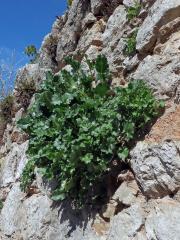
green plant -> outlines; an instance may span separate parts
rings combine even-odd
[[[117,87],[112,90],[109,83],[111,79],[107,59],[103,56],[100,56],[93,62],[87,59],[86,62],[89,67],[89,71],[84,72],[81,67],[80,63],[70,58],[66,58],[66,62],[72,66],[72,72],[62,70],[59,76],[54,76],[49,72],[46,79],[42,84],[40,89],[36,96],[35,102],[25,118],[20,120],[19,125],[29,136],[30,140],[28,154],[30,159],[24,170],[21,179],[21,189],[26,190],[33,180],[35,167],[42,174],[45,179],[57,181],[58,185],[52,195],[52,200],[62,200],[68,197],[80,203],[86,203],[88,193],[100,180],[105,175],[110,171],[111,165],[114,158],[123,161],[127,158],[129,150],[129,143],[144,126],[151,121],[153,117],[157,116],[160,108],[160,103],[155,100],[152,93],[142,81],[133,81],[125,88]]]
[[[131,6],[127,8],[127,16],[128,20],[131,20],[138,16],[140,12],[141,8],[141,4],[137,1],[135,1],[134,4],[134,6]]]
[[[34,45],[30,45],[25,48],[24,52],[27,56],[31,58],[30,61],[32,63],[36,63],[37,60],[39,55],[37,50],[35,46]]]
[[[1,211],[3,207],[3,203],[1,199],[0,201],[0,211]]]
[[[128,56],[131,56],[135,54],[136,52],[136,40],[138,29],[135,29],[133,33],[132,33],[130,37],[128,37],[125,39],[125,43],[124,54]]]
[[[67,4],[69,8],[72,4],[73,0],[67,0]]]

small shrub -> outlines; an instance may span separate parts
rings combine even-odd
[[[136,40],[138,29],[136,29],[132,34],[131,36],[125,39],[126,45],[125,44],[124,54],[128,56],[131,56],[135,54],[136,52]]]
[[[24,109],[27,109],[28,105],[29,107],[30,101],[32,97],[36,91],[35,81],[34,83],[34,81],[30,82],[26,82],[26,81],[24,82],[20,85],[18,87],[16,90],[17,90],[16,99],[17,103],[21,105]]]
[[[24,170],[21,179],[21,189],[26,190],[31,183],[34,177],[34,170],[36,167],[46,180],[56,180],[58,185],[52,195],[52,200],[62,200],[66,198],[70,198],[79,203],[87,203],[87,193],[108,173],[113,159],[119,159],[119,163],[127,158],[129,151],[129,143],[144,126],[157,116],[160,108],[160,103],[155,100],[152,93],[142,81],[133,81],[125,88],[117,87],[112,90],[109,83],[110,75],[107,60],[104,56],[99,56],[95,62],[87,60],[87,64],[89,67],[89,72],[84,72],[81,67],[80,63],[70,58],[66,58],[66,62],[72,66],[72,72],[62,70],[59,76],[54,76],[50,73],[47,74],[47,78],[36,95],[36,99],[34,104],[25,118],[20,120],[19,124],[22,129],[28,133],[30,138],[28,154],[30,159]]]
[[[141,4],[139,2],[135,1],[134,6],[131,6],[127,8],[127,16],[128,20],[131,20],[138,16],[140,12],[141,8]]]
[[[14,97],[11,95],[7,95],[5,98],[0,101],[0,116],[1,120],[7,122],[11,121],[13,115],[13,111]]]
[[[0,201],[0,211],[1,211],[3,207],[3,203],[1,199]]]
[[[27,56],[31,58],[30,61],[32,63],[36,63],[38,59],[39,55],[37,50],[35,46],[34,45],[30,45],[26,47],[24,51],[24,52]]]
[[[72,4],[73,0],[67,0],[67,4],[69,8]]]

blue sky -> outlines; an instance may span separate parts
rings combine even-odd
[[[38,49],[40,46],[43,38],[46,34],[50,32],[53,22],[55,21],[56,15],[62,15],[67,7],[66,0],[1,0],[0,5],[0,62],[7,62],[10,57],[11,53],[15,50],[16,61],[18,66],[22,65],[28,60],[23,56],[24,49],[27,45],[34,44]]]

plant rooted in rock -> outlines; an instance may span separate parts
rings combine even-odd
[[[131,36],[126,38],[125,41],[125,45],[124,54],[128,56],[131,56],[135,54],[136,52],[136,40],[138,29],[135,29],[131,35]]]
[[[127,8],[127,16],[128,20],[131,20],[138,16],[141,10],[141,4],[137,1],[135,1],[134,5]]]
[[[0,200],[0,213],[3,207],[3,202],[4,201]]]
[[[74,2],[72,1],[74,0],[67,0],[67,4],[69,8],[72,4]]]
[[[62,200],[66,198],[70,198],[81,203],[87,203],[87,193],[111,170],[112,161],[116,158],[120,162],[125,160],[128,155],[130,142],[144,126],[157,116],[160,108],[160,103],[155,100],[152,93],[142,81],[133,81],[125,88],[117,87],[113,90],[110,85],[110,75],[107,60],[104,56],[99,56],[94,62],[87,60],[89,70],[83,71],[80,63],[70,58],[65,59],[72,66],[71,73],[63,69],[59,76],[54,76],[49,72],[39,91],[36,95],[35,103],[29,111],[26,117],[19,122],[21,128],[28,133],[30,138],[28,154],[30,159],[21,177],[21,186],[23,190],[26,190],[33,180],[34,174],[34,169],[37,168],[44,178],[50,180],[56,180],[58,185],[52,195],[52,200]]]
[[[35,46],[34,45],[30,45],[26,47],[24,51],[24,52],[30,59],[30,63],[36,63],[38,59],[39,55],[37,50]]]

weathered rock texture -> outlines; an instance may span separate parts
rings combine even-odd
[[[0,200],[4,203],[0,215],[0,240],[63,240],[67,239],[74,240],[180,240],[180,234],[180,104],[180,55],[180,0],[150,0],[140,1],[143,6],[138,17],[130,21],[127,20],[127,7],[132,6],[135,1],[127,0],[74,0],[72,6],[63,16],[56,19],[51,32],[45,37],[40,50],[39,61],[35,64],[29,64],[18,71],[14,92],[15,100],[14,118],[6,127],[3,137],[0,141],[1,145],[0,152]],[[72,209],[71,204],[67,201],[58,205],[53,203],[48,194],[49,186],[44,186],[39,175],[28,194],[21,192],[19,179],[23,169],[28,160],[26,154],[28,146],[28,137],[17,128],[17,122],[22,116],[28,104],[32,102],[33,98],[24,103],[19,100],[21,86],[25,83],[32,85],[36,88],[45,78],[46,71],[51,70],[55,74],[65,66],[64,57],[71,54],[78,60],[83,61],[85,53],[92,60],[100,53],[106,54],[113,77],[113,85],[124,85],[133,78],[142,79],[151,87],[157,97],[166,100],[166,108],[164,114],[159,118],[145,138],[136,144],[130,155],[129,170],[120,173],[117,180],[119,186],[107,204],[98,208],[76,211]],[[125,41],[136,27],[138,27],[136,51],[134,55],[129,57],[124,55]],[[1,137],[3,132],[4,126],[1,130]]]

